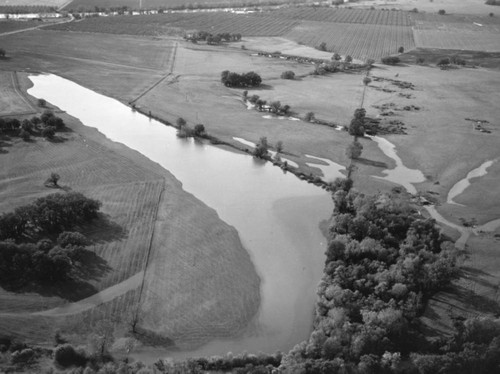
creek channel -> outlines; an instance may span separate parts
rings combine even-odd
[[[27,91],[33,96],[44,99],[80,120],[83,124],[97,129],[108,138],[134,149],[171,172],[182,184],[184,190],[192,194],[216,211],[222,220],[236,228],[244,246],[248,251],[261,281],[261,305],[254,322],[255,328],[234,339],[212,341],[195,351],[176,353],[174,357],[222,354],[229,352],[274,352],[278,350],[286,352],[296,344],[308,338],[311,330],[317,285],[321,278],[324,266],[326,241],[319,228],[320,221],[328,218],[334,208],[329,193],[311,184],[308,184],[272,165],[253,158],[247,155],[225,150],[193,139],[178,139],[175,129],[134,111],[118,101],[85,88],[73,82],[54,75],[35,75],[29,76],[34,86]],[[155,352],[156,358],[170,356],[169,351]]]

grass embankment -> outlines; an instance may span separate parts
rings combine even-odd
[[[136,152],[108,140],[95,130],[84,126],[76,120],[60,113],[70,129],[60,135],[62,141],[54,143],[38,138],[28,144],[18,138],[3,136],[2,167],[0,177],[0,209],[8,211],[26,202],[55,191],[44,187],[43,182],[52,171],[61,175],[60,185],[68,190],[80,191],[103,202],[103,216],[96,224],[84,228],[94,242],[91,248],[105,261],[104,265],[78,289],[65,289],[64,284],[36,293],[14,294],[3,291],[0,295],[2,309],[0,333],[40,344],[52,342],[54,330],[58,329],[75,343],[83,342],[98,320],[104,316],[115,322],[118,336],[129,329],[132,317],[138,316],[139,327],[169,334],[173,344],[186,347],[201,343],[209,338],[236,334],[255,313],[259,304],[259,279],[247,253],[242,246],[235,230],[220,220],[215,212],[191,195],[183,191],[180,183],[168,172]],[[49,311],[41,315],[29,314],[63,305],[77,294],[83,299],[99,291],[103,291],[102,297],[94,297],[74,306],[71,312]],[[145,271],[148,254],[148,263],[166,267],[161,271],[154,271],[154,283],[149,277],[142,288],[142,275],[138,282],[126,283],[132,276]],[[165,309],[172,308],[178,295],[183,295],[183,319],[168,319],[163,317]],[[200,305],[204,305],[205,326],[203,332],[197,331]],[[105,291],[123,281],[129,288],[111,295]],[[21,75],[20,83],[26,89],[30,83],[26,75]],[[183,282],[173,281],[181,268]],[[228,313],[226,305],[233,305],[232,313]],[[191,258],[196,258],[196,267],[191,266]],[[94,303],[96,308],[89,308],[85,303]],[[242,304],[241,294],[247,295]],[[148,323],[155,320],[154,328]]]

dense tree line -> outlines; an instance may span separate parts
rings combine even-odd
[[[45,110],[41,116],[33,116],[33,118],[20,120],[16,118],[0,118],[0,133],[7,133],[19,136],[25,140],[29,140],[33,136],[42,136],[48,139],[53,139],[58,131],[64,130],[65,126],[64,121],[49,110]],[[45,106],[45,100],[39,99],[39,106]]]
[[[262,80],[260,76],[256,73],[252,71],[253,72],[249,72],[242,74],[240,74],[226,70],[221,73],[221,81],[225,86],[230,87],[255,87],[260,86]]]
[[[324,274],[318,290],[319,299],[316,307],[315,328],[309,340],[298,345],[286,356],[285,367],[303,372],[328,373],[340,373],[347,368],[353,373],[386,373],[397,372],[400,362],[421,348],[424,340],[418,330],[417,319],[421,314],[426,301],[432,294],[446,286],[457,273],[456,262],[456,251],[452,243],[445,240],[441,235],[433,220],[423,218],[407,202],[405,197],[396,193],[366,196],[351,189],[352,183],[338,180],[333,187],[335,207],[329,230],[330,235]]]
[[[215,35],[205,31],[199,31],[185,37],[185,39],[189,40],[195,43],[199,41],[206,41],[207,44],[211,45],[215,45],[219,44],[223,42],[233,42],[240,41],[243,36],[239,33],[227,33],[229,32],[215,34]]]

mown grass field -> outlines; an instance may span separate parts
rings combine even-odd
[[[30,102],[25,99],[18,89],[17,80],[17,76],[15,72],[7,71],[1,71],[0,74],[0,116],[22,114],[27,114],[36,112]]]
[[[441,23],[423,21],[419,21],[414,28],[414,32],[415,42],[418,47],[425,48],[430,48],[449,49],[494,52],[500,51],[500,23],[494,24],[454,23]]]

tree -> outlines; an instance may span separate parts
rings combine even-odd
[[[318,50],[322,51],[326,51],[327,49],[327,47],[326,42],[321,42],[317,48]]]
[[[273,113],[278,114],[280,112],[281,106],[281,102],[279,101],[274,101],[270,103],[270,108]]]
[[[396,56],[386,56],[381,59],[382,63],[388,65],[395,65],[399,63],[400,62],[400,58]]]
[[[283,143],[282,141],[278,141],[275,145],[276,152],[278,153],[282,153],[283,151]]]
[[[372,82],[371,78],[370,78],[366,76],[365,78],[364,76],[363,82],[366,87],[367,85]]]
[[[304,120],[307,122],[313,122],[315,119],[315,114],[313,112],[309,112],[305,114]]]
[[[295,77],[295,73],[292,71],[286,71],[282,73],[281,76],[282,79],[288,79],[293,80]]]
[[[440,9],[438,12],[439,15],[445,15],[446,13],[446,11],[444,9]]]
[[[355,140],[348,146],[346,150],[346,154],[349,159],[357,159],[361,156],[363,148],[362,144],[359,141]]]
[[[194,128],[194,135],[198,137],[201,137],[206,136],[206,132],[205,128],[203,124],[196,124]]]
[[[254,156],[260,158],[264,158],[268,155],[268,151],[269,145],[268,147],[267,137],[261,137],[258,144],[256,146],[254,150]]]
[[[37,100],[37,103],[39,107],[45,107],[46,105],[47,104],[45,99],[41,98]]]
[[[451,64],[451,61],[449,57],[445,57],[447,58],[442,58],[437,64],[437,66],[446,66]]]
[[[176,120],[176,124],[179,129],[186,125],[186,121],[181,117],[180,117]]]
[[[20,133],[19,131],[19,135],[24,141],[28,141],[30,138],[30,133],[27,131],[23,129],[21,129]]]
[[[0,58],[5,58],[6,54],[6,53],[5,49],[1,48],[0,49]]]
[[[339,53],[335,52],[332,57],[331,59],[336,61],[340,61],[341,59],[341,57]]]
[[[45,138],[49,139],[49,140],[54,138],[55,136],[55,128],[51,126],[47,126],[49,127],[45,127],[42,131],[42,136]]]
[[[353,58],[349,55],[347,55],[344,60],[346,63],[351,63],[353,60]]]
[[[401,45],[398,49],[398,53],[404,53],[404,47],[402,46]]]
[[[54,117],[54,113],[53,112],[49,110],[45,110],[40,117],[41,121],[45,124],[47,124],[49,120],[49,119]]]

